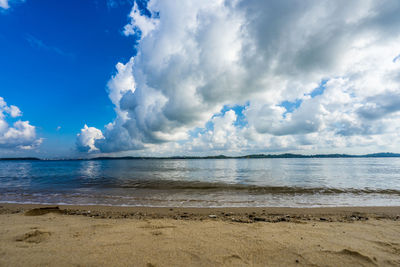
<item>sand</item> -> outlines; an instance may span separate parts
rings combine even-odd
[[[0,204],[0,266],[286,266],[400,266],[400,207],[370,207],[300,209],[280,208],[229,208],[208,209],[126,208],[93,206],[64,206],[42,209],[46,206]]]

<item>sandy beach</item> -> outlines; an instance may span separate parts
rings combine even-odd
[[[182,208],[146,208],[87,206],[52,206],[0,204],[0,266],[201,266],[350,266],[400,266],[400,207],[308,208],[304,209],[286,208],[209,208],[202,209]]]

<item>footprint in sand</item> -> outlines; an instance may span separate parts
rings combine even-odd
[[[163,231],[152,231],[151,234],[157,236],[164,234],[161,232]]]
[[[331,250],[323,251],[329,254],[341,256],[350,260],[353,265],[355,260],[359,265],[369,265],[376,266],[376,263],[369,257],[357,251],[349,249],[343,249],[339,251],[329,251]]]
[[[235,265],[239,264],[239,265],[243,264],[243,261],[241,257],[235,254],[228,256],[224,258],[223,262],[224,264]]]
[[[38,230],[34,230],[26,233],[20,236],[16,237],[15,241],[21,242],[34,243],[40,243],[48,239],[51,234],[52,233]]]

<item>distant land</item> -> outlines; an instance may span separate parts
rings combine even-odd
[[[23,160],[32,161],[42,161],[65,160],[117,160],[121,159],[128,160],[158,159],[232,159],[271,158],[389,158],[400,157],[400,153],[394,153],[384,152],[382,153],[377,153],[361,155],[337,154],[322,154],[308,155],[287,153],[281,154],[254,154],[242,156],[227,156],[223,155],[211,156],[183,156],[161,157],[134,157],[130,156],[122,157],[98,157],[83,159],[84,158],[70,159],[42,159],[34,157],[26,157],[4,158],[0,158],[1,161],[19,161]]]
[[[7,161],[22,160],[34,161],[34,160],[38,161],[36,160],[43,160],[38,158],[32,157],[16,157],[14,158],[0,158],[0,160]]]

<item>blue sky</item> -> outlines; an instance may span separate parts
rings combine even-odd
[[[87,157],[99,155],[194,155],[268,153],[292,152],[299,153],[366,153],[382,151],[399,152],[400,128],[400,51],[398,45],[400,41],[400,3],[394,0],[365,2],[353,0],[348,3],[325,1],[250,1],[218,2],[210,0],[181,2],[153,0],[148,1],[120,0],[64,1],[0,0],[0,156]]]
[[[0,13],[0,81],[1,85],[0,94],[7,102],[18,106],[24,113],[23,120],[29,120],[32,125],[37,125],[38,134],[45,139],[42,149],[48,151],[67,150],[74,147],[76,135],[85,123],[101,128],[115,117],[112,105],[108,98],[106,87],[107,82],[115,71],[115,64],[119,61],[126,61],[134,51],[133,38],[123,37],[122,28],[128,21],[128,15],[131,5],[128,1],[112,5],[105,1],[62,1],[42,0],[11,4],[11,8]]]

